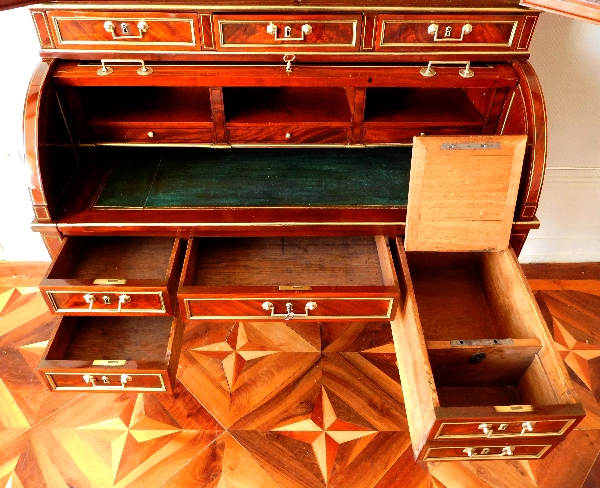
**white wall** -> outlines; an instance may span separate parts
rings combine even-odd
[[[0,259],[41,261],[50,259],[39,234],[32,232],[29,226],[34,217],[28,191],[29,178],[27,168],[24,163],[22,128],[22,119],[25,96],[30,77],[39,60],[39,45],[33,22],[26,8],[0,12],[0,61],[3,65],[0,69]]]
[[[531,62],[540,78],[546,100],[548,116],[548,165],[538,213],[542,228],[531,232],[521,255],[521,262],[559,262],[600,261],[600,26],[548,14],[542,14],[531,44]]]
[[[542,14],[531,45],[531,61],[541,80],[547,104],[549,123],[548,166],[538,216],[542,223],[541,229],[531,232],[521,256],[523,262],[600,261],[600,27],[550,14]],[[29,78],[38,60],[38,45],[32,21],[27,10],[23,8],[0,13],[0,46],[6,46],[0,54],[3,65],[0,77],[0,260],[47,260],[48,256],[39,235],[30,231],[29,224],[33,218],[27,190],[28,179],[23,161],[21,122],[24,97]]]

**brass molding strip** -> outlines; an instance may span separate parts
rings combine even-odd
[[[560,436],[575,422],[575,419],[531,419],[530,421],[535,423],[547,421],[558,422],[565,422],[559,431],[549,432],[526,432],[522,435],[518,433],[495,433],[490,437],[482,432],[476,432],[469,434],[441,434],[442,429],[446,426],[451,425],[469,425],[478,426],[482,422],[443,422],[437,432],[433,439],[438,439],[442,440],[449,439],[486,438],[492,439],[507,438],[513,438],[517,439],[531,437]],[[507,421],[506,423],[521,423],[527,420]],[[504,423],[499,420],[491,423]]]
[[[488,43],[484,42],[478,43],[472,43],[455,40],[448,40],[446,44],[451,45],[455,43],[461,46],[470,46],[468,47],[481,46],[483,47],[488,46],[500,47],[502,46],[511,47],[513,43],[516,31],[519,24],[519,20],[515,21],[496,21],[492,20],[484,21],[460,19],[450,20],[443,19],[444,24],[449,23],[459,23],[468,22],[471,24],[513,24],[513,27],[507,43]],[[430,24],[433,20],[383,20],[382,25],[380,41],[380,46],[384,47],[388,46],[392,47],[411,46],[417,45],[420,46],[439,46],[441,42],[427,42],[421,43],[417,42],[409,43],[395,43],[391,42],[387,43],[384,42],[386,24]]]
[[[83,312],[88,313],[106,314],[119,313],[166,313],[166,309],[162,292],[147,292],[125,291],[121,289],[118,291],[104,291],[96,289],[91,291],[83,291],[79,290],[71,291],[63,291],[47,290],[46,293],[53,306],[54,311],[60,313],[65,313],[74,312],[79,313]],[[93,309],[89,310],[84,308],[63,309],[59,308],[53,295],[56,294],[69,294],[73,295],[82,294],[82,293],[101,294],[113,294],[143,295],[158,295],[161,307],[160,309],[129,309],[121,308],[121,310],[116,309]]]
[[[348,227],[361,226],[398,226],[405,225],[405,222],[395,222],[392,221],[388,222],[265,222],[263,223],[249,222],[234,223],[230,222],[197,222],[193,223],[189,222],[180,223],[176,222],[152,223],[127,222],[121,223],[100,223],[96,222],[90,223],[71,223],[59,224],[60,227],[65,228],[90,227],[185,227],[280,227],[309,226],[344,226]]]
[[[76,10],[131,10],[135,11],[146,10],[185,11],[195,11],[204,13],[219,12],[225,11],[230,12],[259,12],[276,13],[282,11],[294,12],[299,11],[348,12],[377,12],[381,13],[392,12],[408,12],[423,13],[423,7],[399,6],[368,6],[358,7],[336,6],[291,6],[287,5],[269,6],[257,5],[253,6],[220,4],[210,5],[201,5],[147,4],[140,3],[134,4],[80,4],[76,5],[70,4],[46,3],[30,5],[31,9]],[[512,13],[542,12],[541,10],[525,7],[484,7],[480,8],[468,7],[431,7],[426,10],[431,13],[440,12],[461,12]]]
[[[272,298],[261,296],[257,297],[227,298],[184,298],[184,302],[186,311],[186,317],[190,320],[272,320],[271,315],[260,315],[256,316],[238,315],[234,315],[230,316],[222,315],[215,316],[199,315],[192,316],[189,307],[189,302],[200,301],[229,301],[233,302],[255,300],[285,300],[285,298],[279,297]],[[361,300],[365,301],[369,300],[388,301],[388,309],[385,315],[346,315],[342,314],[329,316],[320,316],[318,315],[306,317],[299,317],[299,319],[307,320],[328,320],[351,319],[355,320],[378,319],[390,319],[393,308],[394,298],[384,297],[332,297],[330,298],[314,298],[314,301],[320,300],[325,301],[340,300],[344,301],[353,300]]]
[[[343,46],[356,47],[357,43],[357,30],[358,20],[321,20],[312,18],[303,20],[293,19],[294,23],[330,24],[352,24],[353,28],[353,35],[351,43],[311,43],[309,42],[301,44],[272,44],[264,43],[260,44],[240,43],[224,43],[224,35],[222,26],[226,24],[262,24],[268,22],[265,20],[260,21],[256,20],[218,20],[219,41],[221,48],[256,47],[263,47],[268,46],[277,49],[281,49],[285,50],[291,47],[300,48],[304,46],[315,47],[321,46],[326,47],[338,47]],[[272,19],[279,22],[287,19]],[[285,41],[284,37],[281,41]]]
[[[157,376],[160,380],[161,386],[156,388],[144,387],[135,387],[119,389],[115,388],[97,386],[99,387],[88,387],[84,386],[74,387],[58,387],[51,375],[68,375],[83,376],[82,373],[62,372],[45,372],[45,375],[53,389],[57,391],[125,391],[129,390],[132,391],[166,391],[166,387],[163,378],[161,374],[151,373],[142,374],[138,373],[127,373],[128,376],[137,377],[146,376]],[[113,373],[104,373],[102,374],[115,375],[119,375],[118,370]]]
[[[548,449],[552,448],[552,444],[545,444],[541,445],[535,444],[527,444],[525,445],[515,445],[515,448],[526,446],[529,447],[538,447],[542,448],[537,454],[521,455],[517,454],[509,456],[499,454],[497,455],[485,455],[469,457],[467,455],[463,456],[439,457],[430,456],[431,452],[440,449],[454,448],[459,449],[466,447],[464,446],[447,446],[436,448],[429,447],[422,461],[432,462],[435,461],[448,461],[452,460],[471,461],[492,460],[499,459],[505,460],[516,459],[538,459],[542,457]],[[501,448],[506,446],[490,446],[486,445],[481,447],[494,447]]]

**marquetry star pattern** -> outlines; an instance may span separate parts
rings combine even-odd
[[[80,437],[92,445],[97,443],[110,445],[112,473],[116,483],[160,449],[182,431],[182,427],[176,421],[154,396],[140,393],[129,401],[118,416],[98,422],[81,426],[77,429]]]
[[[247,361],[275,354],[280,351],[268,350],[264,350],[266,346],[249,341],[246,331],[246,328],[243,323],[236,323],[227,337],[224,341],[203,346],[192,349],[192,351],[220,360],[226,377],[230,392],[235,389],[235,385]]]
[[[326,484],[331,476],[339,446],[346,443],[354,442],[352,451],[344,460],[345,465],[350,464],[356,457],[371,441],[377,433],[377,430],[355,412],[351,414],[355,423],[343,418],[336,413],[336,406],[338,411],[348,411],[349,407],[336,398],[333,403],[325,388],[322,386],[309,417],[289,424],[277,427],[272,430],[289,437],[311,445],[313,452]]]
[[[589,365],[589,361],[600,357],[600,346],[579,341],[573,337],[563,325],[555,318],[553,318],[554,332],[554,339],[558,350],[561,357],[564,361],[587,387],[591,390],[593,389],[592,382],[592,377]]]

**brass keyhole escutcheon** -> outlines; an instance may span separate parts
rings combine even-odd
[[[128,25],[126,24],[128,23],[122,23],[121,26],[122,34],[124,35],[128,35],[130,34]]]
[[[476,364],[480,363],[486,358],[486,354],[482,352],[478,352],[469,358],[469,363],[472,364]]]

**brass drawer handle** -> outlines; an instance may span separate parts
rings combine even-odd
[[[113,73],[114,69],[107,65],[107,63],[141,63],[141,67],[137,69],[137,73],[142,76],[150,75],[153,71],[153,68],[145,65],[144,60],[134,59],[115,59],[111,60],[101,59],[101,68],[97,69],[97,74],[101,76],[107,76]]]
[[[480,453],[476,452],[478,448],[470,447],[465,448],[463,451],[470,458],[477,456],[487,456],[485,455],[494,456],[510,456],[514,455],[514,447],[510,446],[507,446],[502,448],[501,454],[490,454],[490,448],[482,448]]]
[[[465,68],[459,70],[459,75],[464,78],[472,78],[475,74],[470,68],[470,61],[430,61],[427,66],[420,70],[420,74],[425,77],[432,77],[436,75],[436,71],[432,67],[433,64],[466,64]]]
[[[284,33],[283,37],[278,37],[278,26],[271,22],[267,25],[266,30],[268,34],[273,36],[275,41],[305,41],[305,36],[312,34],[312,27],[310,24],[306,24],[302,25],[301,32],[301,37],[291,37],[291,26],[285,26],[283,31]]]
[[[435,42],[459,42],[463,41],[465,35],[467,35],[471,33],[473,29],[472,25],[468,23],[463,25],[461,30],[461,34],[460,38],[451,38],[453,27],[448,25],[444,30],[444,34],[442,37],[438,37],[439,33],[439,25],[434,23],[428,26],[428,34],[435,36],[433,40]]]
[[[535,422],[534,422],[527,421],[522,423],[522,429],[520,435],[521,436],[525,435],[526,432],[533,432],[533,427],[535,424]]]
[[[132,377],[126,374],[120,374],[120,383],[115,385],[116,384],[111,384],[109,378],[105,375],[101,376],[99,381],[94,375],[90,374],[84,374],[83,377],[84,381],[91,384],[92,388],[105,389],[125,389],[126,383],[132,381]]]
[[[483,423],[478,426],[478,429],[481,429],[483,432],[488,438],[492,436],[493,433],[492,424]]]
[[[96,300],[95,296],[89,293],[83,296],[84,301],[89,304],[89,306],[88,310],[91,311],[92,311],[93,307],[93,304]]]
[[[107,32],[112,34],[112,38],[115,40],[130,39],[142,39],[144,33],[148,32],[150,26],[144,21],[140,21],[136,24],[139,31],[139,35],[130,35],[129,26],[127,22],[121,22],[121,30],[124,34],[120,36],[116,34],[116,26],[111,20],[104,22],[104,28]]]
[[[117,313],[121,312],[122,306],[123,305],[131,302],[131,297],[125,294],[123,294],[119,296],[118,303],[118,308]]]
[[[287,321],[292,319],[295,317],[309,317],[309,311],[317,309],[317,303],[313,301],[307,302],[305,306],[305,313],[300,314],[293,312],[293,304],[290,302],[286,303],[286,314],[275,313],[274,306],[271,302],[267,301],[262,304],[262,307],[264,310],[271,311],[271,317],[282,318]]]

